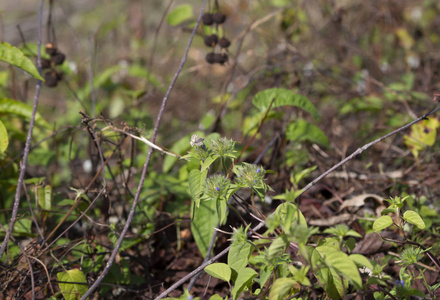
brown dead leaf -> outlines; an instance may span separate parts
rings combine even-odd
[[[340,206],[338,211],[340,211],[345,208],[350,207],[362,207],[365,203],[366,199],[371,198],[375,199],[380,205],[384,205],[382,199],[384,198],[375,194],[369,194],[367,193],[365,194],[358,195],[348,200],[345,200],[341,206]]]
[[[353,249],[353,253],[367,255],[369,255],[380,252],[385,251],[393,247],[393,244],[382,239],[380,235],[376,233],[368,233],[361,241],[357,243],[355,248]],[[397,233],[384,231],[382,234],[383,237],[396,240],[401,240],[401,237]]]
[[[355,218],[356,220],[356,215],[348,213],[335,216],[334,216],[324,219],[310,220],[309,219],[308,224],[315,226],[331,226],[342,223],[354,221]]]

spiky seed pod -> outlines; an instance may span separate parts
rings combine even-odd
[[[45,73],[44,77],[45,81],[45,85],[49,87],[56,87],[58,82],[58,80],[56,72],[52,71],[48,71],[50,72]]]
[[[202,17],[202,21],[204,25],[208,25],[208,26],[213,24],[214,23],[213,18],[213,14],[209,13],[205,13]]]
[[[221,64],[222,65],[226,62],[228,61],[228,55],[225,53],[216,53],[214,57],[214,61],[217,63]]]
[[[219,40],[219,44],[221,48],[227,48],[229,47],[231,43],[227,38],[224,37]]]
[[[42,70],[43,69],[47,69],[51,67],[51,61],[47,59],[42,58],[41,61]]]
[[[205,36],[204,41],[205,45],[209,47],[213,47],[217,44],[218,40],[218,36],[215,34],[211,34],[213,35]]]
[[[51,61],[55,63],[55,65],[60,65],[64,62],[66,57],[64,53],[59,52],[51,56]]]
[[[51,43],[47,43],[45,47],[46,53],[50,55],[53,55],[57,53],[57,49],[55,45]]]
[[[206,55],[205,60],[210,64],[214,64],[216,62],[215,59],[216,53],[212,52],[211,52],[207,54]]]
[[[64,73],[62,72],[56,72],[56,77],[58,81],[61,81],[63,79]]]
[[[222,13],[218,12],[213,15],[213,22],[217,24],[222,24],[224,23],[226,19],[226,15]]]

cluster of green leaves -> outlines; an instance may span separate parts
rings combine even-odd
[[[216,263],[204,268],[207,273],[226,282],[231,285],[231,294],[233,299],[237,299],[243,291],[259,297],[268,297],[268,299],[284,299],[291,297],[302,289],[313,289],[313,284],[317,284],[324,289],[331,299],[340,299],[346,295],[350,288],[357,290],[362,289],[363,285],[359,270],[364,268],[373,269],[372,265],[367,258],[359,254],[352,254],[348,255],[343,251],[344,247],[348,248],[348,242],[344,242],[343,238],[360,236],[344,224],[326,231],[331,237],[324,239],[315,246],[308,245],[309,239],[320,231],[316,228],[308,227],[303,215],[293,203],[286,203],[279,206],[273,214],[267,219],[268,230],[261,238],[253,241],[248,240],[248,228],[234,230],[233,240],[228,257],[228,264]],[[304,262],[293,261],[287,251],[289,246],[294,253],[300,254]],[[282,233],[271,239],[277,228],[282,228]],[[260,288],[251,289],[255,282]],[[302,297],[297,299],[307,299],[307,292]],[[216,295],[210,299],[223,299]]]
[[[360,234],[350,229],[345,225],[337,225],[322,231],[328,236],[311,247],[311,242],[319,232],[318,228],[309,227],[303,215],[294,204],[287,202],[281,205],[266,219],[267,232],[259,239],[250,241],[247,237],[249,228],[234,230],[231,247],[227,264],[221,263],[215,263],[205,268],[206,272],[212,276],[227,282],[230,286],[231,295],[233,299],[237,299],[241,293],[246,292],[256,297],[262,297],[268,299],[285,299],[291,297],[295,299],[307,299],[308,290],[314,289],[318,286],[322,288],[330,299],[342,299],[349,293],[366,289],[371,285],[379,285],[387,287],[392,279],[383,273],[383,269],[388,264],[386,258],[384,264],[369,260],[364,255],[351,253],[356,245],[356,238],[361,238]],[[374,293],[375,299],[390,299],[391,295],[401,299],[407,299],[411,296],[427,297],[423,292],[415,288],[411,287],[418,278],[418,274],[423,277],[424,270],[419,266],[419,262],[425,257],[424,253],[430,249],[425,250],[411,246],[401,250],[399,266],[401,266],[399,273],[399,279],[387,295],[379,291]],[[392,203],[385,213],[395,212],[405,200],[397,197],[389,201]],[[425,285],[431,296],[440,284],[428,286],[424,278]],[[289,250],[302,258],[300,263],[289,255]],[[420,221],[407,216],[403,219],[421,225]],[[224,299],[219,295],[215,295],[210,299]],[[373,228],[377,227],[382,221],[378,219]],[[253,284],[258,284],[260,288],[255,288]],[[415,267],[419,273],[414,272]]]
[[[270,188],[265,182],[264,174],[265,170],[260,166],[244,163],[237,165],[233,165],[236,158],[235,142],[229,139],[218,137],[218,135],[211,135],[206,138],[203,145],[193,147],[189,153],[182,158],[188,159],[191,166],[191,159],[200,162],[200,167],[194,166],[188,175],[189,190],[194,203],[193,220],[191,225],[194,236],[200,250],[205,257],[207,250],[210,241],[213,235],[213,228],[220,224],[225,224],[228,212],[227,208],[230,197],[236,193],[240,188],[251,188],[252,194],[254,193],[263,199],[265,194]],[[208,172],[211,166],[217,163],[223,171],[212,175],[208,177]],[[230,167],[235,175],[235,180],[231,182],[228,172]]]
[[[404,197],[402,198],[397,196],[386,201],[390,203],[389,207],[385,209],[381,212],[382,216],[373,222],[373,229],[375,232],[379,232],[393,225],[403,228],[406,223],[415,224],[418,228],[423,229],[425,228],[425,224],[423,220],[420,215],[416,212],[412,210],[407,210],[402,214],[402,210],[404,203],[409,196]],[[391,213],[395,215],[397,219],[396,224],[391,217]]]
[[[308,245],[309,239],[318,232],[318,228],[309,228],[303,215],[292,202],[296,196],[294,190],[276,197],[289,201],[278,206],[276,210],[266,221],[267,231],[261,239],[254,241],[248,240],[247,235],[249,228],[235,230],[227,264],[221,263],[212,264],[204,269],[207,273],[230,284],[231,298],[236,299],[245,291],[257,296],[264,296],[267,292],[269,299],[284,299],[296,293],[303,287],[310,288],[312,285],[308,275],[312,274],[331,298],[338,299],[346,295],[350,286],[358,289],[362,288],[362,281],[358,268],[374,268],[365,256],[357,254],[346,255],[343,249],[353,250],[355,242],[352,238],[360,235],[344,226],[331,228],[325,232],[336,237],[322,240],[316,248]],[[208,136],[203,145],[195,146],[184,158],[197,161],[199,166],[192,169],[188,175],[189,189],[195,205],[192,231],[200,250],[205,255],[215,226],[226,222],[228,200],[240,189],[251,189],[251,198],[255,193],[261,201],[270,188],[265,182],[265,170],[260,166],[245,163],[234,165],[235,155],[234,142],[225,138]],[[266,118],[272,118],[272,109],[285,105],[296,106],[319,118],[314,106],[305,97],[284,89],[269,89],[257,94],[252,102],[260,111],[253,115],[254,133],[258,124]],[[310,141],[319,143],[324,146],[328,144],[325,136],[316,126],[301,120],[292,122],[288,127],[293,128],[289,136],[292,141]],[[307,262],[301,266],[296,265],[286,251],[290,247],[296,249]],[[308,168],[292,178],[296,185],[315,168]],[[222,172],[207,176],[210,169],[217,160]],[[232,181],[227,175],[230,167],[235,175]],[[251,287],[256,282],[261,288],[252,291]],[[210,299],[221,299],[219,294]]]
[[[424,253],[430,250],[430,248],[424,250],[419,247],[409,246],[401,249],[399,265],[402,266],[399,272],[399,280],[396,280],[396,285],[390,293],[400,299],[407,299],[411,296],[426,297],[425,293],[415,288],[411,287],[417,279],[422,278],[422,282],[425,286],[429,294],[433,296],[434,291],[440,287],[440,284],[429,286],[424,276],[424,269],[419,266],[419,262],[425,257]],[[396,226],[404,239],[412,232],[412,226],[414,225],[421,230],[426,228],[424,220],[418,212],[408,209],[403,212],[404,203],[408,200],[411,202],[409,206],[415,208],[413,203],[414,201],[409,195],[402,197],[397,196],[386,201],[391,204],[381,212],[382,216],[377,219],[373,224],[373,231],[380,232],[388,227]],[[375,292],[375,299],[387,299],[390,297],[385,295],[381,292]],[[423,213],[427,218],[426,209],[430,210],[425,206],[421,205],[419,211]],[[420,275],[418,275],[414,272],[414,268],[417,269]],[[394,215],[394,221],[392,217]]]
[[[193,147],[189,153],[182,158],[190,160],[188,167],[189,171],[188,176],[189,190],[195,205],[194,220],[191,225],[193,234],[201,252],[205,255],[213,233],[213,229],[218,223],[222,225],[226,222],[228,201],[239,189],[250,189],[252,202],[255,193],[262,202],[266,193],[271,188],[263,181],[266,171],[260,166],[244,163],[235,165],[236,153],[234,141],[219,137],[216,133],[207,137],[203,145]],[[259,124],[283,113],[275,110],[279,107],[296,107],[310,113],[315,119],[319,119],[319,115],[313,104],[305,97],[290,90],[279,88],[265,90],[257,94],[252,102],[256,109],[250,115],[247,123],[253,125],[244,129],[255,134]],[[287,138],[293,142],[302,143],[308,141],[327,146],[328,140],[324,133],[316,126],[302,119],[291,121],[287,126]],[[306,171],[300,172],[301,176],[296,176],[297,183],[314,169],[310,168]],[[220,174],[211,170],[212,176],[208,176],[210,169],[217,161],[219,165],[213,169],[220,170]],[[233,183],[229,178],[229,169],[235,175]]]

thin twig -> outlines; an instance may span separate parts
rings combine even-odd
[[[29,155],[32,138],[33,131],[35,123],[35,119],[37,110],[38,102],[42,85],[42,81],[38,79],[33,103],[32,115],[29,124],[29,128],[26,140],[23,158],[21,162],[21,165],[13,207],[12,214],[8,230],[5,235],[3,242],[0,248],[0,259],[2,258],[12,232],[15,223],[17,218],[17,214],[20,202],[20,198],[22,185],[24,181],[24,177],[27,165],[27,160]],[[44,0],[41,0],[39,12],[38,37],[38,43],[37,41],[38,49],[37,59],[38,71],[41,76],[42,75],[41,60],[41,34],[42,22],[43,8]]]
[[[107,127],[109,127],[113,130],[122,133],[142,142],[155,149],[165,154],[175,157],[181,158],[182,156],[176,153],[172,153],[165,150],[161,147],[151,142],[144,137],[135,135],[123,130],[110,125]],[[106,127],[101,130],[104,131],[108,128]]]
[[[433,109],[426,114],[407,124],[379,138],[359,148],[349,156],[344,159],[325,172],[315,179],[302,189],[298,195],[298,197],[308,190],[325,177],[344,164],[372,146],[384,140],[385,139],[398,133],[425,119],[429,116],[440,110],[440,106],[437,105]]]

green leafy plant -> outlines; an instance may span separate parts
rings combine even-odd
[[[402,198],[397,196],[386,201],[390,203],[388,207],[381,212],[382,216],[373,222],[373,231],[379,232],[393,225],[395,225],[401,229],[403,229],[405,223],[415,224],[419,229],[425,229],[425,224],[423,220],[417,212],[410,210],[403,212],[402,211],[403,206],[405,201],[409,196],[404,197]],[[395,223],[391,217],[392,214],[396,216],[396,221]]]

